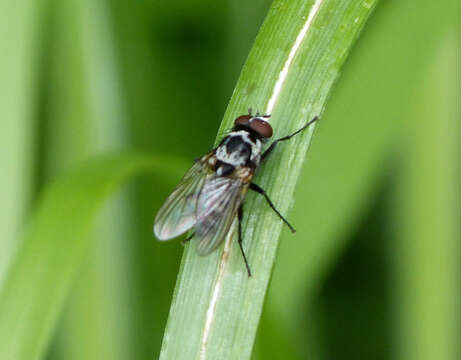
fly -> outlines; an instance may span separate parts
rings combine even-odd
[[[280,141],[288,140],[305,129],[317,120],[317,116],[301,128],[290,135],[277,139],[262,153],[262,146],[273,134],[272,128],[267,119],[271,116],[257,114],[253,116],[250,110],[248,115],[243,115],[236,118],[231,132],[225,136],[217,147],[196,161],[185,175],[157,213],[154,224],[154,233],[159,240],[169,240],[178,236],[193,228],[195,232],[184,241],[189,241],[193,237],[197,237],[196,246],[198,254],[203,256],[211,253],[222,243],[236,218],[238,222],[238,242],[248,274],[251,278],[250,267],[242,245],[242,233],[241,224],[243,216],[243,205],[248,189],[252,190],[263,196],[270,207],[289,228],[294,233],[295,229],[279,212],[265,191],[252,181],[256,171],[261,163],[270,155]]]

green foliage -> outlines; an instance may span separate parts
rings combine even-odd
[[[261,110],[272,113],[271,122],[278,137],[293,132],[315,116],[321,114],[334,81],[347,54],[373,7],[374,3],[370,2],[365,6],[357,5],[354,1],[346,2],[339,6],[333,1],[319,1],[314,3],[292,2],[288,5],[281,1],[275,1],[272,6],[257,38],[238,82],[221,127],[221,136],[238,114],[244,113],[247,104],[258,104]],[[192,246],[187,247],[183,260],[162,348],[161,358],[212,358],[229,359],[250,357],[262,307],[275,258],[282,223],[265,204],[263,199],[250,196],[245,205],[247,215],[243,229],[246,251],[255,276],[248,279],[235,238],[229,238],[230,245],[204,259],[197,255]],[[293,200],[293,193],[312,134],[314,125],[307,132],[280,146],[254,181],[267,190],[282,213],[286,213]],[[306,28],[304,40],[297,43]],[[283,83],[278,81],[286,74]],[[287,61],[294,54],[292,62]]]
[[[282,237],[280,250],[264,315],[271,318],[269,322],[278,326],[263,326],[258,337],[260,352],[274,358],[285,358],[287,353],[301,353],[304,358],[313,351],[310,344],[302,347],[298,344],[309,343],[312,329],[306,327],[306,319],[313,318],[312,312],[320,312],[313,303],[325,285],[326,276],[340,259],[343,252],[358,238],[354,234],[364,221],[370,222],[366,217],[372,207],[376,206],[377,198],[394,180],[397,166],[393,163],[400,158],[401,147],[408,141],[405,132],[413,103],[420,104],[420,100],[414,98],[443,37],[453,22],[457,4],[453,4],[451,11],[439,12],[430,9],[431,3],[427,2],[415,12],[410,12],[411,1],[379,4],[360,37],[357,46],[350,55],[332,98],[327,107],[305,167],[301,174],[291,218],[298,228],[297,237],[303,233],[303,238],[295,239],[287,232]],[[382,236],[380,227],[371,226],[370,239],[391,239],[389,232]],[[327,352],[332,359],[344,355],[347,349],[331,345]],[[287,347],[269,346],[282,336],[287,337]],[[359,340],[353,345],[364,352],[368,345]],[[366,321],[370,316],[353,313],[358,321]],[[337,304],[346,314],[352,311],[344,305]],[[380,338],[376,341],[381,344],[393,340]],[[322,323],[323,319],[313,319],[308,322]],[[381,358],[386,358],[391,355],[385,352]],[[405,16],[406,22],[400,20]]]
[[[406,155],[401,159],[404,164],[395,197],[397,211],[394,248],[396,299],[400,305],[398,309],[400,338],[405,340],[398,344],[402,358],[427,360],[436,358],[453,359],[459,357],[460,310],[456,300],[459,296],[459,282],[456,276],[459,270],[459,220],[460,216],[459,191],[459,123],[461,108],[457,100],[461,89],[459,84],[461,51],[458,34],[449,32],[444,41],[438,44],[436,55],[420,89],[415,93],[416,105],[412,104],[407,131],[412,134],[410,139],[402,148]]]
[[[263,1],[153,1],[27,1],[0,3],[0,72],[2,199],[0,214],[0,359],[158,359],[163,343],[162,358],[194,358],[202,347],[201,358],[248,358],[253,350],[254,359],[459,359],[460,323],[456,301],[461,289],[457,280],[459,245],[459,100],[459,1],[432,2],[410,0],[379,2],[355,46],[351,47],[376,1],[324,0],[288,71],[277,101],[270,101],[281,69],[315,1],[274,1]],[[314,129],[280,146],[258,174],[255,182],[264,187],[298,232],[293,236],[255,194],[247,196],[244,243],[255,277],[248,280],[235,240],[231,243],[229,260],[222,265],[222,248],[205,259],[197,257],[191,243],[184,254],[166,333],[165,329],[183,247],[176,241],[161,243],[154,240],[151,231],[155,212],[194,158],[209,150],[218,131],[218,141],[231,125],[234,117],[248,110],[270,111],[276,136],[285,135],[321,113],[307,161],[303,163]],[[208,337],[204,343],[204,321],[219,275],[222,279]],[[103,204],[123,182],[142,172],[146,174],[102,208]],[[141,149],[143,155],[132,154],[132,148]]]
[[[166,169],[172,170],[181,164],[173,159],[157,159],[145,156],[130,156],[124,155],[102,158],[82,167],[51,185],[43,196],[18,250],[18,254],[12,264],[4,282],[0,296],[0,358],[5,359],[30,359],[39,358],[44,351],[74,277],[89,249],[90,241],[89,233],[97,211],[101,206],[102,201],[118,187],[122,181],[142,171],[154,169],[158,174]]]

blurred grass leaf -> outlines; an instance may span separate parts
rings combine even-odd
[[[407,141],[402,131],[408,120],[409,100],[418,89],[431,61],[434,52],[447,28],[458,22],[459,3],[453,1],[442,11],[437,11],[440,5],[426,0],[423,6],[416,7],[413,0],[395,2],[380,2],[364,30],[356,47],[346,63],[341,79],[335,89],[309,156],[309,160],[302,172],[296,194],[296,201],[291,218],[298,229],[295,238],[287,232],[281,238],[281,249],[270,288],[264,316],[274,317],[266,322],[277,326],[263,326],[257,335],[263,359],[269,356],[275,359],[285,358],[286,354],[295,353],[294,358],[304,358],[313,352],[306,337],[315,336],[305,328],[306,319],[314,317],[312,303],[323,281],[348,243],[351,234],[385,180],[389,181],[392,160],[400,149],[399,144]],[[290,344],[286,347],[273,345],[280,342]],[[279,340],[283,335],[287,341]]]
[[[24,220],[33,183],[32,175],[34,164],[34,157],[33,146],[35,138],[34,127],[34,115],[36,95],[35,87],[37,80],[37,58],[41,29],[41,20],[39,15],[42,11],[43,1],[18,1],[14,2],[2,1],[0,5],[0,47],[2,54],[0,58],[0,125],[0,141],[1,145],[0,160],[2,175],[0,181],[2,204],[0,208],[0,280],[1,284],[9,260],[16,247],[16,236]]]
[[[11,266],[0,293],[0,359],[30,360],[39,358],[43,355],[75,273],[86,253],[90,243],[89,231],[94,218],[104,199],[109,195],[125,180],[143,171],[154,170],[161,174],[177,174],[177,169],[183,167],[181,161],[173,158],[158,158],[141,155],[125,155],[121,155],[102,157],[87,164],[49,186],[45,192],[24,237],[23,241]]]
[[[435,359],[452,360],[460,358],[460,325],[459,296],[461,288],[459,281],[460,259],[459,228],[460,208],[460,148],[459,143],[461,106],[458,99],[461,94],[460,77],[461,44],[459,38],[459,25],[449,32],[441,42],[431,69],[426,73],[423,85],[413,100],[407,130],[409,141],[401,145],[404,154],[402,171],[394,201],[396,205],[394,255],[394,280],[396,284],[394,295],[398,358],[409,360],[428,360]]]
[[[351,1],[338,2],[323,0],[313,2],[295,1],[288,3],[281,1],[274,2],[256,40],[242,73],[221,126],[218,138],[222,137],[236,116],[246,112],[248,107],[272,113],[271,121],[278,136],[283,136],[300,127],[314,116],[321,114],[333,84],[350,49],[376,2],[372,1],[361,2]],[[222,249],[205,258],[198,257],[194,249],[188,246],[184,255],[162,348],[161,359],[176,358],[245,359],[250,357],[257,327],[278,244],[282,223],[267,207],[263,200],[250,195],[245,207],[247,216],[244,222],[244,244],[255,276],[248,280],[236,242],[230,236]],[[292,202],[294,189],[313,131],[313,127],[304,134],[277,149],[255,181],[266,189],[282,213],[286,213]]]
[[[130,134],[128,130],[129,120],[126,116],[126,99],[122,96],[119,63],[114,50],[115,45],[108,2],[84,0],[48,1],[47,51],[43,49],[42,72],[48,76],[43,76],[41,105],[44,116],[40,118],[41,140],[39,146],[41,183],[47,183],[49,179],[53,179],[65,169],[72,169],[84,159],[104,153],[118,151],[127,145]],[[92,228],[89,242],[93,244],[85,257],[85,264],[78,272],[50,345],[49,358],[84,359],[110,358],[114,360],[126,358],[126,354],[134,354],[131,318],[126,309],[132,309],[127,302],[128,294],[133,293],[127,288],[133,283],[129,249],[137,243],[128,226],[133,221],[128,192],[124,191],[111,198]]]

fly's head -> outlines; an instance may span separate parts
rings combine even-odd
[[[236,118],[234,122],[234,126],[232,131],[245,130],[251,133],[255,136],[260,140],[264,142],[268,140],[272,136],[273,132],[272,127],[266,119],[270,117],[270,115],[261,115],[257,114],[254,116],[249,114],[247,115],[242,115]]]

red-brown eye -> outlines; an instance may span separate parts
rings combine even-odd
[[[234,122],[235,125],[247,125],[249,121],[252,117],[251,115],[244,115],[237,117]]]
[[[271,125],[266,121],[258,118],[253,118],[250,124],[250,127],[264,138],[269,138],[272,136],[273,132]]]

